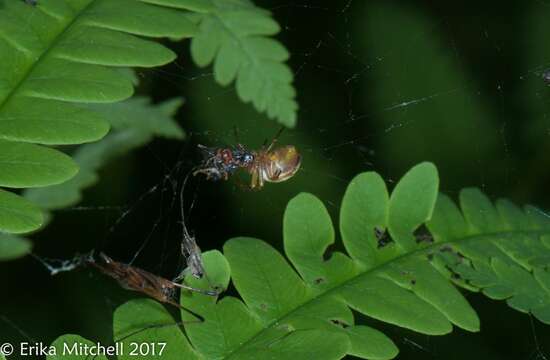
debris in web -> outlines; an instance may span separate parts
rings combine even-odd
[[[550,69],[547,69],[543,72],[542,77],[544,81],[545,81],[547,85],[550,85]]]
[[[182,230],[181,253],[185,260],[186,266],[175,278],[172,282],[180,282],[189,274],[198,279],[206,278],[212,289],[211,293],[217,296],[220,292],[220,289],[211,285],[205,270],[204,267],[201,250],[196,241],[195,236],[191,235],[186,225],[184,193],[191,172],[186,175],[186,176],[182,184],[180,191],[181,220]],[[192,210],[195,203],[195,197],[190,205],[190,211]]]
[[[204,265],[202,259],[202,254],[194,236],[189,233],[186,225],[184,193],[190,173],[188,173],[185,178],[181,187],[180,192],[181,220],[182,230],[181,253],[186,262],[186,267],[173,281],[181,281],[188,273],[200,280],[205,274]],[[193,208],[195,202],[194,198],[189,210]]]
[[[38,261],[49,271],[52,276],[64,272],[72,271],[86,264],[89,260],[93,258],[93,251],[85,254],[79,254],[75,255],[72,259],[66,260],[43,258],[31,252],[31,256]]]
[[[143,293],[161,302],[170,304],[179,307],[181,306],[174,301],[177,288],[188,290],[210,296],[215,296],[219,294],[213,291],[200,289],[171,281],[134,266],[115,261],[103,253],[99,253],[99,262],[90,257],[86,263],[100,270],[100,271],[116,280],[125,289]]]
[[[179,281],[183,279],[185,275],[190,274],[199,280],[205,276],[205,272],[202,259],[202,254],[200,249],[197,244],[194,236],[190,235],[184,225],[184,233],[183,238],[181,244],[181,254],[185,257],[187,266],[176,278],[175,281]]]
[[[151,273],[137,267],[115,261],[103,253],[99,253],[99,262],[90,257],[87,264],[96,268],[106,275],[116,280],[122,288],[132,291],[140,292],[162,303],[168,304],[188,312],[201,321],[203,321],[203,317],[192,311],[182,306],[178,303],[176,294],[178,289],[183,289],[210,296],[217,296],[218,292],[200,289],[177,283]]]
[[[172,305],[179,308],[183,308],[176,301],[177,290],[182,289],[210,296],[215,296],[219,295],[219,291],[205,290],[178,283],[164,278],[137,267],[127,264],[115,261],[103,253],[99,253],[98,260],[95,259],[94,250],[86,254],[76,255],[73,259],[67,260],[63,260],[45,259],[33,254],[33,257],[43,264],[47,268],[51,275],[55,275],[62,272],[72,271],[85,266],[94,267],[117,281],[121,287],[125,289],[142,293],[160,302]]]

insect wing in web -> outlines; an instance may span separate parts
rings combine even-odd
[[[187,266],[178,276],[175,281],[178,281],[183,279],[187,273],[189,273],[198,279],[202,279],[205,274],[204,266],[202,260],[202,254],[200,249],[198,246],[194,237],[189,235],[186,230],[181,244],[181,252],[185,258]]]
[[[86,254],[78,254],[73,258],[68,260],[64,260],[43,258],[33,253],[30,254],[33,258],[40,262],[50,273],[53,276],[63,272],[67,272],[72,271],[83,266],[83,265],[88,264],[93,257],[93,251]]]
[[[87,263],[114,279],[125,289],[140,292],[160,302],[170,304],[179,308],[181,307],[175,300],[177,289],[184,289],[200,293],[205,295],[214,296],[218,294],[216,292],[194,288],[171,281],[139,268],[126,264],[115,261],[101,252],[100,257],[100,261],[90,260]]]

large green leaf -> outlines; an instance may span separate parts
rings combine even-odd
[[[0,173],[0,186],[16,188],[23,187],[33,187],[42,186],[60,183],[73,176],[78,172],[78,168],[74,162],[66,155],[58,151],[52,149],[31,144],[0,140],[0,167],[3,169]]]
[[[77,173],[75,164],[59,151],[25,143],[52,145],[76,144],[98,140],[108,132],[108,124],[104,117],[79,103],[110,103],[129,98],[133,92],[133,80],[123,71],[119,71],[118,67],[136,66],[149,67],[165,64],[175,59],[175,54],[164,46],[135,36],[180,38],[192,36],[197,29],[184,11],[133,0],[58,0],[54,1],[39,1],[37,6],[29,6],[23,1],[2,1],[0,11],[0,101],[0,147],[2,170],[0,186],[13,187],[30,187],[57,184],[69,179]],[[33,217],[20,206],[17,211],[0,222],[0,230],[9,232],[24,220],[17,217]],[[32,228],[27,220],[27,230],[36,229],[37,223]]]
[[[280,32],[280,27],[268,11],[257,7],[249,0],[206,0],[202,1],[192,0],[177,1],[173,0],[147,0],[154,3],[179,7],[200,12],[195,19],[198,23],[198,32],[191,42],[191,55],[196,64],[203,67],[213,63],[214,79],[224,87],[235,81],[238,97],[245,102],[251,102],[258,111],[266,113],[271,118],[288,127],[295,127],[298,106],[295,100],[295,90],[293,86],[293,73],[285,63],[290,54],[281,43],[269,37]]]
[[[498,201],[496,208],[478,189],[465,189],[460,194],[461,210],[445,195],[436,196],[438,180],[437,172],[433,164],[423,163],[414,167],[401,179],[390,196],[379,175],[371,172],[358,175],[350,184],[344,197],[340,220],[344,243],[352,257],[336,251],[326,255],[328,247],[334,243],[334,230],[329,216],[321,201],[311,194],[300,194],[289,202],[284,219],[284,247],[290,263],[275,249],[261,240],[241,237],[229,240],[224,247],[224,256],[217,252],[205,253],[205,264],[211,281],[186,279],[191,285],[204,288],[213,284],[227,289],[231,270],[231,279],[242,300],[229,296],[218,299],[194,293],[183,292],[181,304],[204,318],[204,322],[185,323],[186,339],[174,325],[174,321],[149,301],[132,301],[119,308],[115,315],[115,330],[125,326],[133,330],[143,329],[144,325],[166,323],[172,330],[147,329],[125,339],[134,338],[160,342],[162,338],[177,337],[171,344],[191,358],[203,359],[252,358],[309,358],[338,359],[348,354],[367,359],[390,359],[397,355],[397,348],[388,336],[370,326],[355,325],[352,309],[364,315],[427,335],[442,335],[451,332],[454,325],[468,331],[480,331],[479,318],[456,286],[484,293],[493,299],[506,299],[512,308],[530,313],[543,322],[550,323],[550,217],[532,206],[522,211],[507,201]],[[381,243],[378,239],[392,217],[401,218],[396,236],[410,236],[412,241],[404,246],[396,240],[391,225],[389,229],[389,242]],[[431,235],[414,234],[423,223]],[[184,311],[181,317],[188,322],[197,318]],[[128,331],[117,331],[114,338],[126,335]]]

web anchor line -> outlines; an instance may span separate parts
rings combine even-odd
[[[211,288],[214,289],[213,293],[219,294],[219,289],[212,285],[205,271],[201,250],[196,241],[195,236],[191,235],[186,225],[184,193],[188,180],[194,169],[192,169],[185,177],[180,190],[181,221],[182,229],[182,240],[180,246],[181,254],[185,260],[187,266],[172,280],[175,282],[180,282],[189,274],[198,279],[206,278]],[[190,206],[190,211],[193,209],[196,197],[194,198]]]

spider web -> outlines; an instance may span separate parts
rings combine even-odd
[[[494,14],[503,4],[466,4],[462,10],[459,4],[412,4],[406,1],[347,2],[303,1],[299,4],[282,1],[263,1],[260,5],[270,9],[282,26],[281,41],[289,47],[301,106],[297,128],[283,133],[279,143],[296,145],[303,155],[303,169],[289,182],[268,185],[260,192],[243,192],[234,182],[210,183],[194,178],[185,191],[185,204],[179,204],[179,191],[183,177],[197,161],[196,143],[212,146],[231,145],[238,141],[253,150],[277,133],[278,127],[238,100],[233,86],[221,88],[214,83],[211,69],[201,70],[191,66],[186,44],[177,44],[180,60],[162,69],[140,72],[142,92],[155,94],[155,101],[185,93],[188,101],[182,110],[180,123],[189,136],[185,143],[157,141],[102,170],[102,182],[86,192],[82,204],[56,213],[53,222],[46,230],[35,235],[35,252],[45,258],[69,259],[76,253],[99,248],[113,257],[171,279],[184,266],[178,250],[181,239],[180,206],[186,207],[188,225],[203,250],[220,248],[229,237],[244,235],[262,238],[281,250],[282,214],[289,199],[303,190],[322,198],[336,224],[342,195],[349,181],[357,173],[370,170],[380,172],[391,185],[411,166],[423,160],[435,161],[440,171],[442,190],[453,197],[465,186],[477,186],[493,198],[505,196],[521,204],[531,202],[550,209],[550,199],[544,187],[550,177],[548,151],[550,92],[541,77],[550,64],[544,21],[550,11],[550,3],[543,1],[526,2]],[[72,332],[109,343],[111,316],[114,308],[132,296],[93,271],[78,271],[51,278],[36,262],[25,260],[8,264],[0,263],[5,277],[5,305],[0,312],[0,337],[15,341],[37,340],[50,342],[59,335]],[[550,359],[550,329],[538,321],[479,295],[467,294],[482,321],[482,332],[473,335],[455,328],[452,334],[442,337],[428,337],[368,319],[359,319],[387,333],[400,349],[399,359],[457,359],[480,354],[486,359]],[[45,320],[45,309],[59,316],[55,324]],[[45,307],[36,306],[36,293]],[[24,284],[16,274],[27,274]],[[234,137],[234,126],[238,127],[238,140]]]

